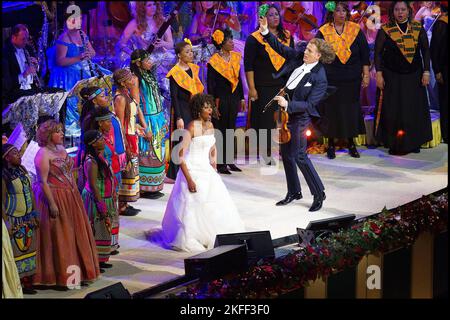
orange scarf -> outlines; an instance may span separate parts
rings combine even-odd
[[[278,72],[285,62],[285,59],[274,50],[272,48],[264,39],[262,35],[261,35],[259,31],[255,31],[255,32],[251,34],[257,41],[263,45],[264,45],[265,49],[269,56],[270,60],[276,71]],[[290,44],[290,32],[286,30],[285,33],[287,39],[288,40],[284,42],[277,38],[279,42],[287,46],[291,45]]]
[[[233,51],[229,53],[231,54],[229,63],[223,59],[217,52],[211,58],[208,63],[220,74],[230,82],[232,86],[232,92],[234,92],[239,82],[239,74],[240,68],[241,54]]]
[[[338,35],[333,24],[328,23],[324,25],[319,29],[324,37],[324,40],[331,45],[334,51],[342,64],[346,64],[350,57],[352,53],[350,49],[351,46],[355,40],[360,30],[360,26],[357,24],[349,21],[345,22],[343,33],[340,35]]]
[[[410,64],[413,61],[418,44],[419,35],[421,28],[420,22],[414,21],[408,24],[408,29],[406,34],[403,34],[397,25],[389,23],[381,27],[385,32],[397,45],[403,55]]]
[[[439,18],[439,20],[444,22],[444,23],[448,24],[448,14],[446,14],[442,16]]]
[[[198,93],[203,93],[204,87],[199,78],[199,66],[191,63],[187,63],[192,71],[193,76],[192,78],[177,64],[170,70],[166,76],[166,78],[170,78],[172,76],[178,85],[191,93],[192,96]]]

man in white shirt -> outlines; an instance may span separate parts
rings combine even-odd
[[[308,44],[304,53],[302,54],[293,49],[282,44],[267,30],[267,18],[260,18],[260,32],[273,49],[289,61],[279,74],[291,74],[286,84],[285,91],[289,97],[277,96],[275,100],[282,109],[286,110],[289,115],[288,127],[291,132],[291,138],[289,142],[281,145],[281,151],[288,189],[288,193],[284,199],[276,203],[277,206],[287,205],[294,200],[302,199],[301,187],[297,171],[297,166],[302,173],[314,198],[309,211],[315,211],[320,210],[325,199],[324,187],[319,176],[307,154],[307,142],[306,131],[311,122],[311,117],[320,117],[317,107],[320,102],[327,94],[327,80],[325,70],[322,63],[331,63],[335,57],[334,51],[323,39],[312,39]]]
[[[36,81],[33,77],[37,72],[36,67],[38,65],[36,58],[30,56],[26,48],[29,38],[29,32],[26,26],[22,24],[19,24],[13,27],[11,37],[6,41],[6,45],[3,49],[2,62],[2,86],[3,108],[5,107],[5,103],[8,104],[13,102],[22,96],[31,94],[36,91],[38,87]]]

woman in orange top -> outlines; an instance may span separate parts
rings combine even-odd
[[[365,126],[360,104],[360,86],[367,87],[370,81],[369,68],[369,47],[366,38],[359,25],[349,21],[350,13],[347,2],[335,2],[329,1],[326,6],[328,11],[326,22],[319,30],[316,37],[323,39],[332,46],[336,54],[334,62],[325,66],[329,85],[337,87],[337,91],[326,100],[321,107],[321,118],[319,126],[322,132],[328,139],[328,146],[327,155],[330,160],[335,158],[334,138],[348,139],[348,148],[350,156],[356,158],[360,157],[355,145],[353,138],[365,133]]]
[[[228,29],[223,30],[217,29],[212,36],[212,42],[219,51],[212,56],[208,63],[207,83],[208,93],[214,97],[218,111],[217,115],[217,119],[213,118],[214,127],[219,129],[222,134],[223,139],[222,148],[218,147],[218,160],[217,169],[219,173],[230,174],[227,168],[227,164],[231,171],[241,171],[234,163],[229,155],[230,160],[227,161],[227,155],[226,148],[227,144],[226,133],[226,129],[235,129],[238,110],[244,111],[245,107],[245,103],[242,82],[240,76],[240,63],[242,58],[240,53],[233,51],[234,47],[232,32]],[[234,151],[234,147],[228,151]]]
[[[189,39],[185,39],[184,41],[176,44],[175,48],[175,52],[179,60],[166,76],[170,81],[171,111],[171,115],[170,136],[172,136],[173,131],[177,129],[184,129],[192,119],[191,112],[189,108],[189,101],[192,96],[198,93],[203,93],[204,87],[199,77],[199,66],[192,63],[193,57],[192,45]],[[179,166],[172,161],[171,158],[169,165],[167,176],[170,179],[175,180]],[[172,150],[176,143],[171,145],[171,150]]]

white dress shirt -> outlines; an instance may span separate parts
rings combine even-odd
[[[294,90],[306,74],[310,73],[313,68],[319,63],[317,62],[309,64],[305,63],[293,71],[287,83],[287,89],[292,90]]]
[[[26,59],[25,53],[23,49],[16,48],[15,56],[16,56],[21,72],[22,73],[18,75],[18,80],[20,84],[20,89],[24,90],[28,90],[31,89],[31,85],[33,82],[33,77],[31,74],[25,77],[23,75],[28,66]]]

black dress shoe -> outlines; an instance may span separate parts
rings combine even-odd
[[[128,208],[135,211],[140,212],[141,212],[141,209],[135,208],[133,206],[130,205],[126,207]]]
[[[420,148],[418,148],[411,151],[413,153],[420,153]]]
[[[22,290],[23,294],[32,295],[34,295],[38,293],[37,291],[32,288],[22,288]]]
[[[276,206],[283,206],[288,204],[294,200],[298,200],[302,199],[302,194],[303,193],[299,192],[294,194],[290,194],[288,193],[284,199],[276,203]]]
[[[100,268],[109,269],[107,268],[112,268],[113,266],[114,265],[104,262],[100,262],[99,264]]]
[[[321,209],[323,204],[323,202],[326,198],[326,196],[324,192],[323,191],[321,196],[314,196],[314,197],[313,203],[309,210],[311,212],[317,211]]]
[[[228,175],[232,173],[226,168],[228,167],[224,166],[220,165],[222,166],[218,166],[217,169],[218,173],[223,174],[228,174]]]
[[[110,252],[110,255],[116,255],[120,253],[118,250],[113,250],[115,251]]]
[[[335,159],[336,155],[335,154],[335,147],[328,147],[327,150],[327,157],[330,159]]]
[[[136,216],[138,213],[138,211],[131,209],[133,208],[127,207],[125,210],[119,213],[122,216]]]
[[[140,197],[148,199],[158,199],[164,196],[164,193],[158,191],[156,192],[141,192]],[[134,209],[137,210],[142,211],[139,209]]]
[[[228,166],[230,170],[230,171],[241,172],[243,171],[234,164],[231,164],[229,165]]]
[[[100,269],[100,273],[105,273],[105,270],[104,269]]]
[[[350,156],[356,158],[360,158],[360,155],[356,148],[356,145],[355,147],[354,145],[349,147],[349,152]]]

